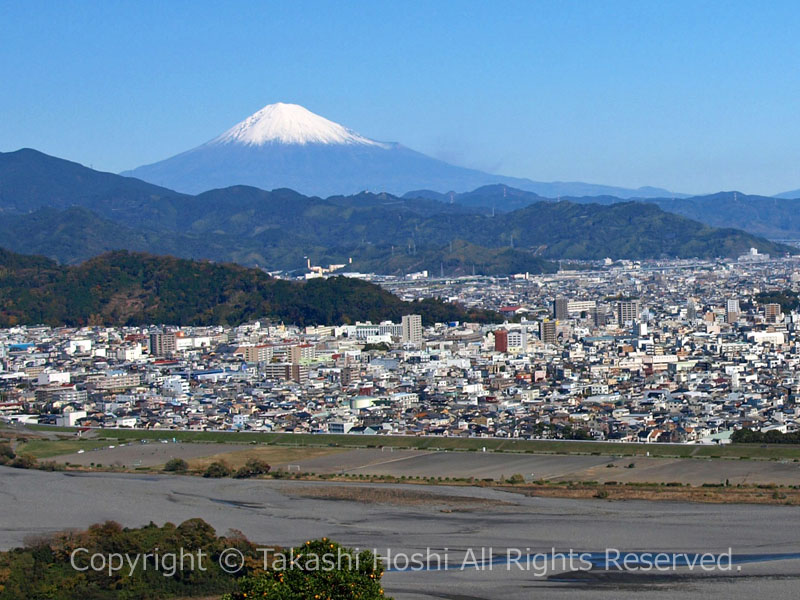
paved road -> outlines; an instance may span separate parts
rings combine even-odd
[[[0,468],[0,548],[17,546],[30,534],[80,527],[109,518],[133,527],[150,522],[179,522],[192,517],[203,517],[220,532],[238,528],[257,543],[286,545],[325,535],[351,546],[378,549],[380,553],[447,552],[451,562],[460,563],[468,550],[501,556],[510,548],[533,552],[557,550],[600,551],[609,548],[632,551],[704,552],[744,554],[797,553],[800,557],[800,508],[784,506],[709,505],[677,503],[618,502],[533,498],[482,488],[421,488],[425,493],[441,494],[441,498],[426,505],[309,498],[301,492],[311,486],[333,484],[285,481],[244,481],[144,475],[48,473]],[[552,570],[548,576],[536,577],[533,572],[506,568],[390,573],[385,576],[386,592],[401,600],[441,599],[458,600],[553,598],[660,598],[795,598],[800,580],[800,559],[743,564],[740,571],[705,574],[684,569],[666,575]],[[412,494],[421,489],[407,485],[386,487]]]

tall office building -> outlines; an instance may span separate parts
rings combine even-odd
[[[618,326],[623,327],[629,324],[631,324],[639,318],[640,308],[640,300],[624,300],[617,303],[618,321]]]
[[[556,320],[565,320],[569,318],[569,299],[562,297],[557,297],[554,302],[554,306],[553,315]]]
[[[494,331],[494,349],[496,352],[500,352],[504,353],[508,351],[508,331],[504,329],[499,329]]]
[[[164,356],[173,353],[176,349],[176,337],[174,333],[166,333],[161,332],[150,334],[149,338],[150,354],[156,356]]]
[[[523,326],[521,329],[514,329],[507,332],[507,340],[508,348],[518,349],[524,352],[527,351],[527,328]]]
[[[420,315],[413,314],[411,315],[402,316],[401,326],[402,330],[401,337],[401,341],[404,343],[420,344],[422,341],[422,323]]]
[[[697,319],[697,309],[694,300],[690,297],[687,302],[687,306],[686,315],[687,320],[692,321]]]
[[[548,321],[541,322],[540,327],[540,335],[542,342],[549,344],[555,344],[557,340],[556,335],[556,321]]]
[[[730,324],[735,323],[739,318],[741,312],[740,309],[739,299],[728,299],[726,303],[726,322]]]
[[[595,327],[604,327],[608,322],[608,317],[609,313],[605,306],[597,306],[590,310],[590,317],[592,320]]]
[[[781,305],[777,303],[770,303],[765,305],[765,317],[767,322],[774,323],[779,321],[782,315]]]

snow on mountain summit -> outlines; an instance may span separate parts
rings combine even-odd
[[[218,188],[241,185],[266,189],[289,188],[303,194],[325,197],[341,194],[354,194],[366,189],[400,195],[412,190],[456,191],[461,192],[488,185],[501,184],[537,193],[544,197],[614,195],[626,198],[670,194],[654,190],[650,192],[578,183],[545,183],[488,173],[449,164],[396,143],[385,143],[372,140],[295,104],[277,103],[268,105],[209,142],[154,163],[141,166],[123,174],[184,193],[195,194]]]
[[[322,117],[297,104],[275,103],[266,106],[213,140],[208,144],[237,144],[249,146],[259,146],[270,143],[295,144],[299,145],[314,144],[353,144],[382,147],[387,145],[366,138],[336,123]]]

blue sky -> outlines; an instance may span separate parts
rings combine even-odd
[[[165,158],[209,140],[264,105],[278,101],[295,102],[376,140],[393,141],[460,165],[544,181],[575,180],[626,186],[654,185],[688,193],[727,190],[771,194],[800,187],[800,11],[796,2],[565,1],[561,2],[466,1],[325,2],[71,1],[1,0],[0,11],[0,152],[29,146],[103,170],[118,171]]]

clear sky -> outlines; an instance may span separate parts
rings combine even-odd
[[[690,193],[730,190],[768,194],[800,188],[800,5],[795,1],[557,1],[548,2],[409,0],[244,2],[80,0],[0,0],[0,152],[28,146],[103,170],[118,171],[153,162],[204,143],[269,102],[295,102],[376,140],[393,141],[456,164],[543,181],[572,180],[634,187],[652,185]]]

